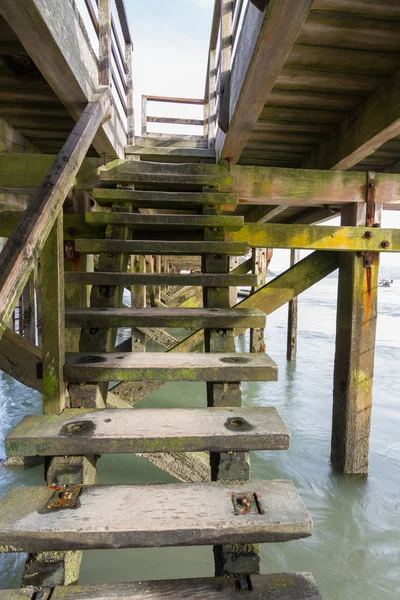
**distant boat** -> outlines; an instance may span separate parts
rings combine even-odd
[[[387,268],[385,268],[385,276],[384,278],[380,278],[378,284],[379,287],[391,287],[392,282],[393,284],[393,279],[390,279],[389,276]]]

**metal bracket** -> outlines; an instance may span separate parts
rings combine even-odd
[[[65,240],[67,241],[64,241],[64,260],[68,262],[72,262],[74,261],[75,249],[75,245],[74,241],[69,240]]]
[[[262,511],[256,493],[249,492],[245,493],[232,493],[232,501],[234,509],[234,513],[237,515],[254,514],[262,514]]]
[[[370,170],[367,174],[367,183],[366,206],[366,226],[373,228],[375,225],[375,208],[376,186],[376,173]],[[364,268],[370,268],[374,261],[375,253],[373,252],[362,252],[363,262]],[[365,237],[372,238],[374,232],[366,232]]]
[[[61,509],[74,508],[76,504],[83,487],[82,485],[65,485],[61,486],[50,486],[50,489],[56,490],[50,499],[47,504],[47,509]]]

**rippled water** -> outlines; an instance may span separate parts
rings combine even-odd
[[[380,311],[378,325],[370,467],[370,478],[348,478],[333,472],[329,466],[336,297],[336,280],[327,278],[299,298],[299,334],[297,363],[288,364],[285,359],[286,327],[286,306],[268,318],[266,340],[268,353],[278,362],[280,370],[278,383],[244,383],[244,405],[249,406],[275,405],[291,431],[291,447],[289,451],[252,453],[252,478],[289,478],[293,480],[314,520],[314,532],[312,538],[281,544],[262,545],[262,567],[264,573],[288,570],[312,570],[325,600],[394,600],[400,598],[400,324],[400,282],[391,288],[379,290]],[[91,551],[84,554],[80,582],[85,583],[200,576],[212,575],[213,567],[211,548]],[[23,415],[41,412],[41,396],[0,373],[0,442]],[[111,456],[100,459],[98,483],[132,483],[173,481],[170,477],[140,458],[128,456]],[[204,405],[205,389],[203,384],[168,384],[141,403],[141,407],[152,406],[169,407]],[[0,467],[0,497],[11,485],[42,484],[42,467],[25,471]],[[18,555],[0,556],[0,588],[18,587],[24,558]],[[241,351],[248,347],[248,338],[238,340]],[[4,457],[4,446],[0,445],[0,457]]]

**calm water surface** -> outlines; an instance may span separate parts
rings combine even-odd
[[[244,404],[248,406],[276,406],[292,434],[290,451],[252,453],[252,478],[288,478],[293,480],[314,521],[314,532],[312,538],[281,544],[268,544],[262,546],[262,567],[264,573],[288,570],[312,570],[325,600],[395,600],[400,598],[400,321],[400,283],[396,282],[391,289],[379,289],[379,312],[369,478],[347,478],[332,471],[329,464],[336,297],[336,279],[325,279],[299,298],[299,334],[297,363],[287,364],[285,357],[287,307],[269,316],[266,337],[267,351],[279,364],[279,382],[243,384]],[[205,576],[214,574],[211,548],[169,549],[91,551],[84,554],[80,582],[85,583]],[[41,397],[0,372],[0,458],[4,457],[4,436],[24,415],[41,412]],[[105,484],[167,482],[173,479],[142,459],[129,456],[110,456],[100,459],[98,483]],[[141,403],[141,407],[157,406],[162,407],[203,406],[205,399],[204,384],[168,384]],[[42,485],[42,467],[24,470],[0,467],[0,497],[13,485]],[[0,557],[0,588],[18,587],[24,560],[24,555],[12,554]],[[248,349],[248,339],[243,338],[237,343],[240,350]]]

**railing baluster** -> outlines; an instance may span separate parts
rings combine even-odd
[[[218,121],[220,129],[226,134],[229,124],[230,81],[231,69],[232,47],[232,19],[233,5],[232,0],[221,0],[221,10],[222,14],[221,23],[221,63],[220,88],[220,107]]]
[[[147,96],[142,95],[142,108],[141,121],[142,125],[141,130],[142,137],[146,137],[147,133]]]
[[[99,0],[98,6],[99,14],[99,81],[99,85],[111,86],[111,46],[112,42],[111,35],[111,0]]]
[[[215,149],[215,138],[216,116],[216,50],[214,49],[210,51],[209,70],[209,74],[208,78],[209,82],[209,87],[208,91],[209,95],[209,120],[208,139],[208,143],[209,149]]]
[[[127,76],[127,122],[128,126],[127,139],[127,145],[134,145],[134,113],[133,90],[133,77],[132,56],[133,48],[131,43],[126,43],[126,54]]]

